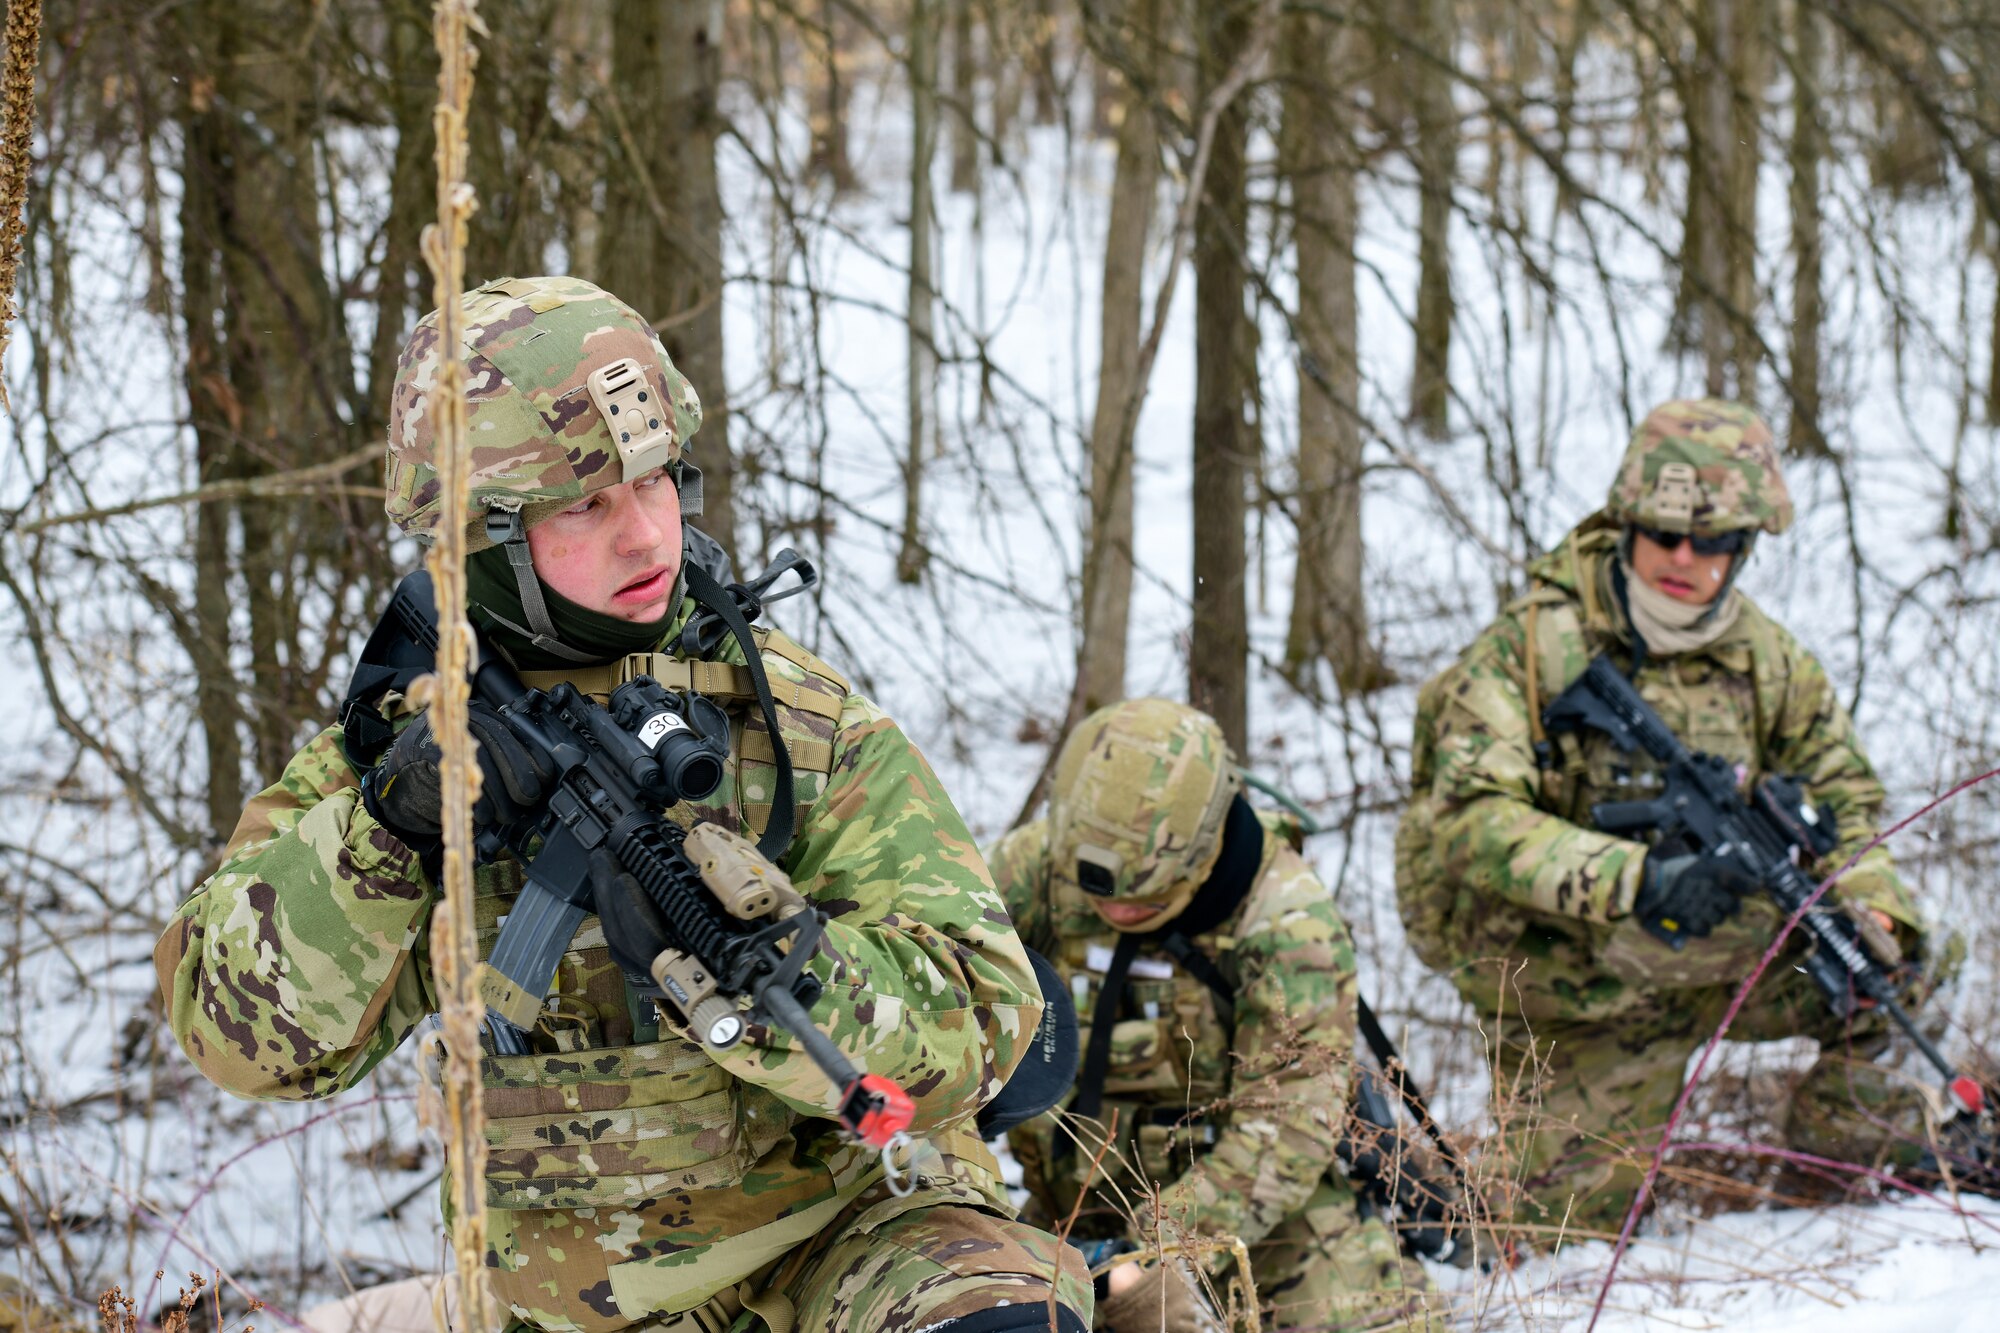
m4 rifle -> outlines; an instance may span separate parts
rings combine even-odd
[[[1593,730],[1607,736],[1623,753],[1642,749],[1661,766],[1661,793],[1652,799],[1597,803],[1590,812],[1599,830],[1627,837],[1649,830],[1728,864],[1762,889],[1787,919],[1797,919],[1809,945],[1802,964],[1837,1016],[1846,1019],[1860,1009],[1876,1008],[1890,1017],[1941,1076],[1949,1105],[1948,1117],[1982,1115],[1984,1090],[1976,1080],[1960,1072],[1902,1008],[1895,983],[1850,918],[1822,895],[1798,863],[1830,852],[1835,844],[1830,814],[1813,806],[1798,782],[1774,775],[1759,779],[1746,799],[1739,789],[1736,767],[1723,757],[1690,751],[1606,655],[1600,655],[1544,710],[1543,727],[1551,733]],[[1675,921],[1642,915],[1640,925],[1673,948],[1682,948],[1688,940]]]
[[[821,984],[805,967],[823,934],[826,918],[756,858],[741,839],[711,823],[686,831],[663,815],[669,805],[710,795],[722,780],[729,724],[717,704],[692,693],[676,695],[645,675],[622,684],[603,706],[564,682],[547,691],[527,687],[507,664],[482,648],[471,681],[472,696],[497,711],[552,778],[547,801],[510,823],[478,830],[475,852],[483,863],[511,850],[524,864],[524,882],[479,977],[490,1037],[498,1055],[522,1054],[563,954],[594,901],[594,866],[606,853],[633,878],[665,923],[670,944],[652,963],[653,978],[692,1036],[712,1052],[735,1045],[751,1021],[787,1032],[839,1091],[838,1121],[851,1136],[885,1152],[905,1133],[914,1113],[913,1101],[892,1079],[859,1071],[809,1018]],[[367,718],[360,701],[434,668],[438,629],[430,576],[422,570],[405,577],[362,653],[342,722]]]

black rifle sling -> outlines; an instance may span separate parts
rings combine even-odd
[[[1457,1152],[1445,1139],[1442,1131],[1432,1116],[1420,1090],[1410,1079],[1406,1065],[1367,1002],[1357,995],[1357,1027],[1376,1059],[1385,1078],[1389,1080],[1400,1098],[1445,1158],[1461,1188],[1470,1190],[1470,1183]]]
[[[367,639],[356,662],[347,694],[338,713],[344,753],[357,772],[365,772],[379,761],[393,739],[396,730],[376,706],[388,690],[406,691],[416,678],[435,670],[434,637],[430,643],[420,642],[421,618],[427,613],[434,619],[428,575],[408,575]]]
[[[1077,1115],[1095,1119],[1101,1107],[1103,1086],[1107,1075],[1112,1032],[1123,996],[1128,973],[1143,936],[1134,932],[1121,935],[1111,958],[1092,1018],[1091,1032],[1078,1079],[1077,1091],[1071,1109]]]
[[[775,791],[770,816],[757,844],[760,852],[772,862],[778,861],[789,847],[793,837],[795,816],[793,772],[788,748],[781,733],[774,700],[756,640],[733,595],[698,564],[684,564],[687,589],[698,605],[718,616],[740,644],[773,749],[776,767]]]
[[[1380,1024],[1377,1017],[1365,1000],[1357,996],[1357,1026],[1385,1074],[1399,1067],[1400,1055]],[[1400,1076],[1395,1076],[1400,1085],[1403,1081]]]
[[[1176,930],[1168,930],[1161,939],[1161,945],[1187,972],[1210,991],[1224,1032],[1225,1042],[1232,1045],[1235,1030],[1234,987],[1213,960],[1185,935]]]

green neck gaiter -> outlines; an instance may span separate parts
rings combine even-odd
[[[493,546],[472,554],[467,561],[468,598],[471,615],[486,643],[499,649],[518,670],[555,670],[580,664],[537,647],[529,636],[512,627],[528,625],[514,571],[503,546]],[[588,654],[593,661],[613,661],[628,654],[655,650],[686,620],[685,598],[668,616],[653,622],[634,622],[590,610],[559,595],[544,580],[540,586],[556,636],[567,647]]]

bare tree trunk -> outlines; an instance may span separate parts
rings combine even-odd
[[[1793,453],[1822,456],[1829,452],[1821,427],[1820,344],[1824,314],[1822,286],[1822,214],[1820,198],[1820,168],[1826,152],[1819,84],[1823,71],[1825,42],[1821,18],[1808,3],[1793,5],[1793,125],[1790,152],[1790,193],[1794,278],[1789,356],[1790,380],[1789,447]]]
[[[994,165],[1004,165],[1009,151],[1009,142],[1020,107],[1025,57],[1016,0],[979,0],[987,41],[993,81],[988,141]]]
[[[417,243],[422,226],[434,208],[434,117],[437,61],[428,21],[428,7],[417,0],[401,0],[385,7],[387,63],[391,85],[389,110],[397,136],[391,172],[389,213],[384,228],[384,251],[377,278],[376,321],[370,346],[368,388],[362,400],[369,413],[363,425],[368,437],[381,436],[387,427],[387,406],[401,348],[414,322],[414,312],[428,308],[428,289],[419,271],[423,267]]]
[[[1996,281],[1996,293],[1992,314],[1992,325],[1990,333],[1989,366],[1986,401],[1986,419],[1989,425],[2000,425],[2000,281]],[[1987,226],[1989,238],[1989,258],[1995,272],[1996,280],[2000,280],[2000,219],[1989,218]]]
[[[1118,71],[1093,56],[1089,62],[1089,76],[1091,95],[1089,134],[1093,138],[1114,137],[1117,129],[1113,111],[1121,102],[1120,90],[1121,77]]]
[[[1295,215],[1299,302],[1297,322],[1299,418],[1298,463],[1298,552],[1285,657],[1288,671],[1301,683],[1311,680],[1311,664],[1324,656],[1343,691],[1371,690],[1389,679],[1370,638],[1363,584],[1363,547],[1360,514],[1363,445],[1358,416],[1357,300],[1354,250],[1357,216],[1355,175],[1359,156],[1344,88],[1355,57],[1356,31],[1321,15],[1300,11],[1288,16],[1280,46],[1287,64],[1279,170],[1290,186]]]
[[[660,4],[655,0],[621,0],[613,12],[611,161],[615,169],[607,173],[606,233],[621,239],[600,267],[600,279],[652,323],[677,368],[690,379],[703,403],[703,425],[690,453],[705,475],[705,506],[697,524],[737,555],[729,413],[724,372],[722,217],[714,154],[720,121],[716,106],[723,6],[715,2]]]
[[[909,31],[909,68],[912,108],[912,138],[908,304],[908,448],[905,472],[905,511],[897,569],[898,579],[909,584],[920,580],[929,556],[921,537],[921,489],[924,455],[932,433],[931,409],[935,375],[935,350],[933,340],[933,291],[931,271],[932,219],[931,169],[935,153],[936,124],[935,105],[937,29],[937,0],[911,0]]]
[[[1579,56],[1590,36],[1594,19],[1594,0],[1574,0],[1561,8],[1556,19],[1557,37],[1553,70],[1555,94],[1553,100],[1558,160],[1566,162],[1575,131]],[[1573,185],[1566,179],[1557,183],[1554,214],[1558,218],[1575,204]]]
[[[209,169],[214,195],[223,324],[215,392],[226,394],[226,418],[235,443],[234,475],[246,476],[324,461],[353,438],[345,416],[353,409],[352,359],[342,318],[322,270],[321,188],[315,168],[315,85],[302,75],[292,8],[280,0],[239,1],[210,10],[206,26],[214,34],[213,97],[226,114],[213,120],[218,150]],[[291,757],[302,722],[321,708],[309,681],[299,604],[301,584],[321,568],[353,557],[345,504],[262,498],[237,505],[252,671],[249,717],[257,772],[272,780]]]
[[[1687,160],[1687,218],[1682,247],[1684,319],[1702,353],[1706,393],[1718,397],[1728,395],[1732,356],[1729,313],[1723,308],[1731,291],[1728,195],[1734,176],[1733,97],[1728,49],[1736,0],[1699,0],[1694,14],[1696,54],[1690,85],[1682,90],[1688,113]]]
[[[978,188],[980,154],[976,112],[978,55],[974,14],[975,0],[950,0],[953,20],[953,52],[952,81],[953,109],[951,189],[954,193],[968,193]]]
[[[1055,123],[1059,117],[1059,92],[1056,69],[1056,42],[1058,23],[1054,0],[1024,0],[1029,14],[1034,96],[1034,123],[1046,125]]]
[[[1242,258],[1247,246],[1247,111],[1241,98],[1233,100],[1219,119],[1195,230],[1193,265],[1196,282],[1196,388],[1193,421],[1193,615],[1190,648],[1190,701],[1215,717],[1238,754],[1248,753],[1246,557],[1246,467],[1254,452],[1245,427],[1246,369],[1243,365],[1246,278]],[[1195,20],[1204,100],[1246,49],[1250,14],[1246,0],[1201,0]]]
[[[484,12],[489,34],[481,43],[479,75],[475,82],[469,124],[469,174],[479,202],[469,227],[466,267],[467,284],[475,285],[501,277],[540,274],[545,267],[543,255],[551,230],[540,183],[546,166],[544,148],[551,131],[551,65],[547,53],[552,34],[553,0],[517,0]]]
[[[1868,33],[1879,57],[1865,65],[1871,131],[1865,152],[1871,184],[1894,198],[1939,189],[1949,181],[1949,154],[1940,135],[1905,82],[1909,72],[1927,67],[1934,78],[1945,73],[1935,60],[1946,45],[1941,28],[1924,26],[1943,22],[1948,8],[1921,0],[1913,5],[1842,5],[1830,11],[1842,24],[1855,24]],[[1970,30],[1992,32],[1992,10],[1983,6],[1963,11]],[[1992,77],[1990,71],[1968,72],[1964,76],[1984,83]]]
[[[1270,606],[1266,538],[1271,506],[1264,427],[1264,400],[1260,367],[1262,332],[1256,317],[1259,306],[1259,298],[1253,291],[1249,294],[1249,312],[1239,326],[1241,339],[1238,355],[1244,381],[1244,437],[1250,452],[1246,460],[1246,502],[1249,507],[1248,551],[1252,554],[1246,576],[1248,588],[1254,589],[1254,601],[1245,597],[1257,616],[1267,614]]]
[[[809,152],[809,168],[829,181],[837,194],[853,190],[857,181],[848,152],[846,114],[846,87],[843,69],[842,27],[838,20],[840,6],[836,0],[821,0],[819,38],[824,76],[824,94],[811,116],[811,146]]]
[[[1579,55],[1591,30],[1591,0],[1577,0],[1560,8],[1555,19],[1556,39],[1553,58],[1555,161],[1567,164],[1576,129],[1576,101]],[[1557,358],[1552,349],[1557,330],[1560,295],[1552,285],[1542,294],[1537,365],[1535,467],[1545,469],[1549,466],[1554,422],[1551,406],[1551,379]],[[1565,218],[1576,208],[1575,191],[1566,174],[1556,185],[1550,204],[1548,229],[1549,245],[1557,246]]]
[[[183,158],[180,214],[183,330],[187,347],[185,375],[200,483],[205,485],[235,476],[236,462],[232,436],[239,413],[224,377],[217,335],[222,303],[217,247],[220,229],[216,183],[224,159],[218,123],[221,113],[195,90],[205,86],[191,77],[181,80],[191,99],[183,111]],[[216,843],[227,838],[240,814],[243,800],[243,755],[239,685],[231,662],[233,562],[230,546],[233,507],[211,502],[195,509],[194,641],[202,655],[194,662],[197,704],[207,767],[205,794],[208,833]],[[189,44],[198,66],[207,63],[191,31]]]
[[[1766,71],[1768,7],[1753,0],[1730,0],[1728,62],[1730,99],[1729,174],[1724,206],[1727,221],[1726,258],[1731,316],[1728,328],[1736,397],[1749,404],[1757,400],[1761,342],[1753,328],[1759,305],[1756,281],[1758,190],[1762,131],[1761,104]]]
[[[605,201],[597,193],[604,176],[605,157],[600,146],[610,139],[600,87],[610,63],[612,44],[608,11],[599,5],[557,5],[551,29],[553,57],[562,75],[558,94],[582,110],[570,131],[552,136],[546,157],[555,188],[554,221],[568,257],[568,272],[578,275],[595,275],[599,272]],[[475,95],[483,80],[475,77]]]
[[[1525,87],[1523,73],[1513,67],[1515,53],[1509,20],[1515,16],[1504,7],[1475,5],[1468,17],[1466,41],[1479,50],[1479,66],[1496,87]],[[1480,192],[1495,212],[1501,208],[1506,165],[1513,146],[1509,136],[1491,135],[1483,166]]]
[[[673,216],[685,229],[678,264],[663,254],[663,303],[648,313],[675,365],[697,386],[704,409],[702,428],[693,446],[693,456],[705,476],[704,508],[698,524],[735,559],[740,555],[736,496],[736,473],[724,352],[723,214],[715,152],[723,123],[717,105],[725,16],[723,0],[665,5],[664,116],[657,142],[662,159],[655,181],[671,182]]]
[[[1124,696],[1132,580],[1134,415],[1127,408],[1137,395],[1147,240],[1154,214],[1160,167],[1158,138],[1150,105],[1158,39],[1159,0],[1128,0],[1122,37],[1134,68],[1118,76],[1116,94],[1122,106],[1104,261],[1100,333],[1101,355],[1098,391],[1090,438],[1090,485],[1082,584],[1082,634],[1070,722]]]
[[[1410,415],[1413,422],[1437,439],[1448,434],[1449,359],[1453,306],[1449,242],[1452,182],[1455,174],[1457,126],[1449,75],[1432,61],[1419,59],[1412,76],[1416,131],[1414,157],[1421,195],[1418,238],[1420,273],[1416,305]],[[1420,44],[1439,61],[1451,59],[1456,27],[1453,0],[1418,0],[1416,17]]]

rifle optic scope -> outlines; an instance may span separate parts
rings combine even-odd
[[[649,799],[658,801],[661,809],[682,800],[701,800],[712,794],[722,782],[730,728],[726,714],[715,701],[693,693],[676,694],[644,675],[619,686],[609,697],[609,713],[620,729],[637,739],[641,752],[631,754],[630,777]]]

